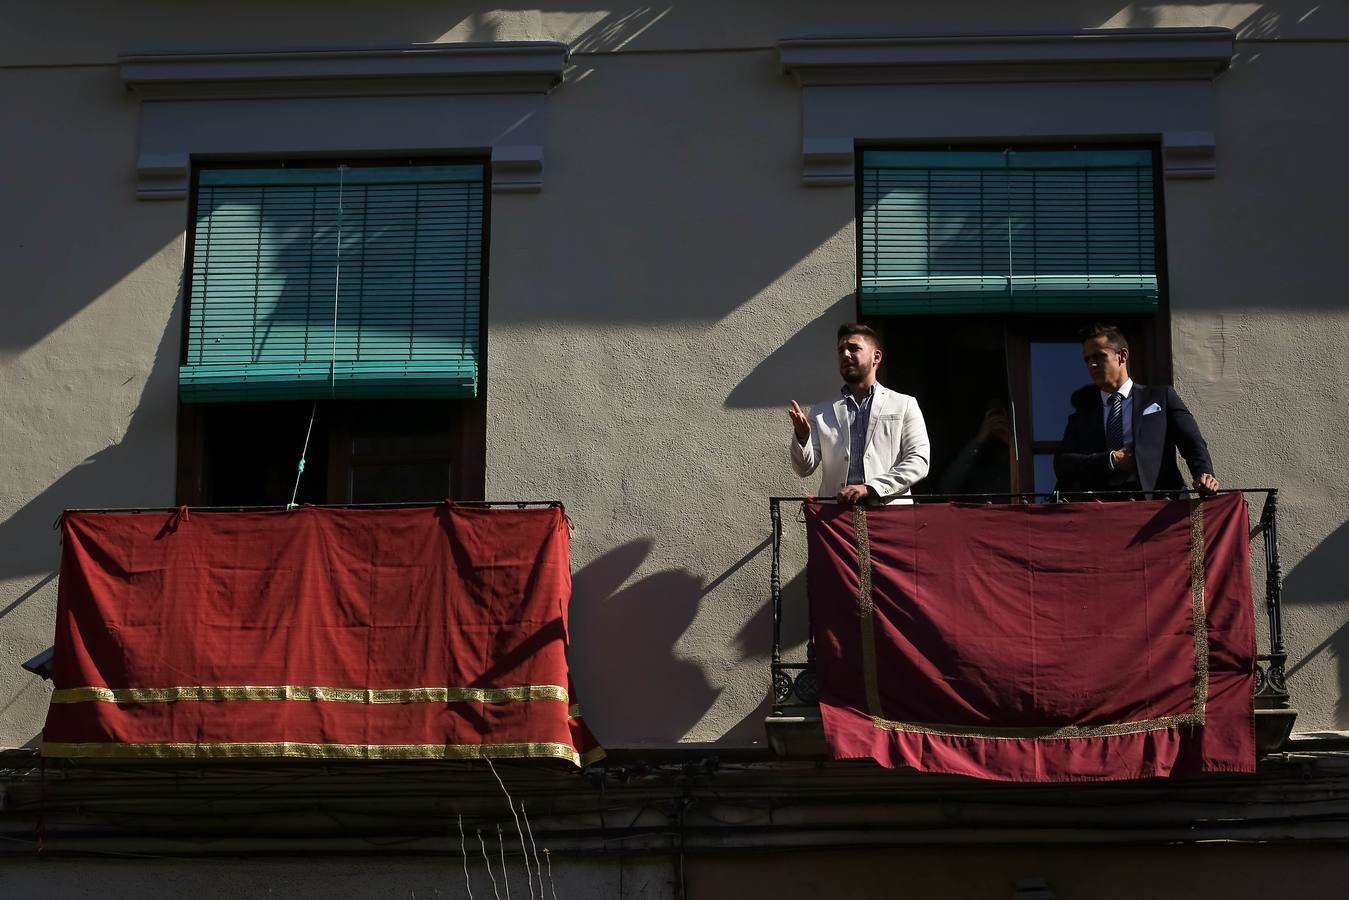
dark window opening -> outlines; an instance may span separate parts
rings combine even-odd
[[[1091,381],[1082,362],[1078,331],[1096,320],[1120,326],[1131,342],[1130,374],[1139,383],[1170,383],[1171,363],[1161,179],[1155,148],[1150,178],[1145,168],[1118,178],[1109,172],[1067,177],[1053,171],[1058,166],[1115,164],[1120,154],[1086,152],[1111,148],[946,148],[902,148],[906,153],[858,153],[857,192],[859,317],[879,330],[887,343],[880,381],[919,400],[932,440],[930,474],[914,488],[916,494],[1048,492],[1055,488],[1053,462],[1070,409],[1070,394]],[[996,156],[1004,151],[1015,166],[1046,167],[1049,173],[1033,201],[1022,202],[1015,186],[1035,173],[998,174]],[[991,170],[976,179],[963,169],[980,166]]]
[[[1076,336],[1088,319],[983,315],[882,317],[867,320],[882,333],[886,348],[879,378],[888,387],[918,397],[932,444],[931,472],[914,489],[916,494],[1046,492],[1055,489],[1052,462],[1062,436],[1073,391],[1090,383]],[[1130,375],[1140,383],[1168,383],[1171,374],[1168,335],[1158,333],[1164,326],[1160,316],[1115,316],[1108,317],[1130,339]]]
[[[295,492],[296,503],[434,502],[445,498],[483,499],[483,404],[479,401],[404,400],[400,401],[305,401],[187,405],[181,406],[178,496],[180,503],[217,506],[285,505]],[[296,492],[297,468],[312,413],[314,419],[303,472]]]

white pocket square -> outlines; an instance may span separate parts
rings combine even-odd
[[[1152,403],[1143,411],[1142,415],[1145,416],[1153,414],[1161,411],[1160,406],[1156,403]]]

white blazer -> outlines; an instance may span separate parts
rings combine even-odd
[[[911,503],[910,487],[928,474],[930,458],[930,445],[924,420],[916,399],[876,384],[871,406],[863,463],[866,484],[873,488],[882,502]],[[849,417],[845,399],[841,396],[837,401],[817,403],[806,413],[812,432],[804,445],[791,438],[791,461],[798,476],[807,477],[819,467],[823,471],[818,496],[829,497],[836,495],[847,483],[850,446]]]

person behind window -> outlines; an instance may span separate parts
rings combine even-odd
[[[1082,333],[1083,358],[1093,383],[1072,394],[1072,408],[1054,464],[1060,491],[1141,491],[1147,493],[1185,490],[1176,459],[1177,449],[1185,460],[1198,492],[1207,496],[1219,490],[1207,446],[1194,417],[1172,387],[1135,384],[1129,376],[1129,345],[1117,327],[1097,324]]]
[[[926,426],[916,398],[890,390],[876,382],[876,374],[883,352],[878,334],[866,325],[846,323],[838,330],[837,349],[839,369],[844,381],[840,399],[814,404],[807,413],[792,399],[789,414],[795,432],[790,451],[793,468],[803,478],[822,468],[821,496],[834,496],[841,503],[910,502],[910,488],[929,472],[930,450]]]
[[[1006,405],[1001,399],[991,399],[986,405],[978,430],[948,465],[939,482],[939,492],[946,494],[1009,494],[1011,490],[1011,451],[1012,433]]]

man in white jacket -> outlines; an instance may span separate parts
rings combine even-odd
[[[840,399],[818,403],[805,412],[793,399],[789,413],[795,433],[790,452],[794,470],[803,478],[822,468],[819,496],[833,496],[842,503],[910,503],[910,488],[928,473],[931,451],[923,416],[915,398],[888,389],[876,382],[876,373],[883,354],[877,333],[866,325],[847,323],[839,328],[837,348],[840,371],[844,381]]]

